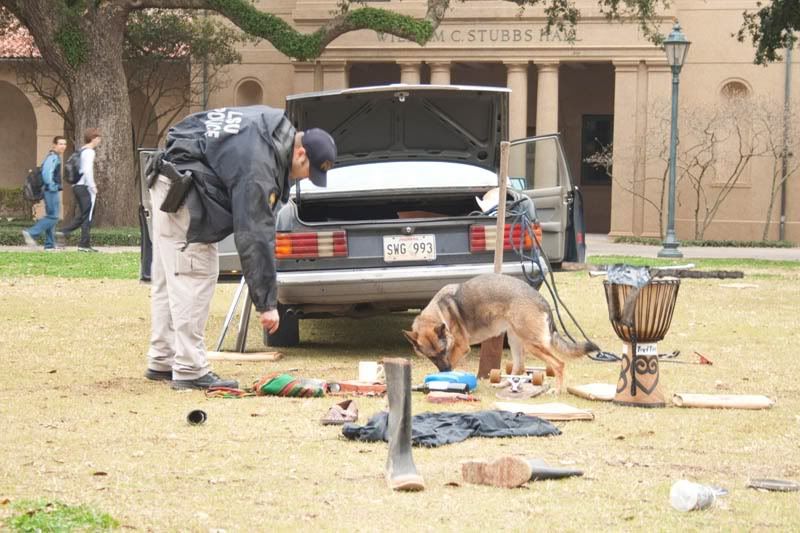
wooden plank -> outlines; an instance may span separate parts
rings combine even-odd
[[[217,361],[228,361],[251,362],[261,362],[266,361],[270,362],[280,360],[283,356],[283,354],[279,352],[259,352],[245,353],[231,352],[209,351],[208,350],[207,355],[208,360]]]
[[[500,410],[535,416],[551,421],[590,420],[594,420],[594,414],[590,411],[559,402],[536,404],[505,402],[495,402],[494,407]]]
[[[766,396],[760,395],[745,395],[729,394],[725,395],[705,394],[675,393],[672,399],[672,403],[679,407],[710,408],[747,409],[764,409],[771,408],[775,402]]]

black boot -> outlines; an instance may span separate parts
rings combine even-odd
[[[389,445],[389,453],[386,466],[386,476],[389,487],[394,490],[411,491],[424,490],[424,481],[417,471],[412,458],[411,441],[411,368],[409,359],[400,358],[384,359],[384,365],[389,405],[387,436]]]

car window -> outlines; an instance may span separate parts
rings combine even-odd
[[[521,190],[530,190],[551,187],[561,187],[565,182],[566,170],[558,141],[556,137],[546,137],[512,145],[509,157],[509,183],[513,188]]]
[[[303,180],[300,185],[301,193],[368,191],[422,189],[436,189],[452,187],[490,187],[498,185],[496,173],[472,165],[446,162],[405,161],[401,162],[372,163],[357,165],[350,165],[332,169],[328,173],[328,183],[326,188],[315,187],[309,180]]]

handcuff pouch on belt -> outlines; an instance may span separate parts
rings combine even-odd
[[[171,162],[163,160],[163,152],[160,151],[152,153],[148,161],[146,169],[146,174],[148,181],[148,188],[152,188],[160,174],[169,179],[171,183],[166,196],[160,207],[161,212],[174,213],[178,211],[185,201],[192,186],[192,174],[190,171],[180,172]]]

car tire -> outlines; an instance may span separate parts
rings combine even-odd
[[[266,347],[291,347],[299,345],[299,319],[297,315],[287,309],[287,307],[279,303],[278,308],[280,323],[278,330],[273,335],[264,330],[263,342]]]

